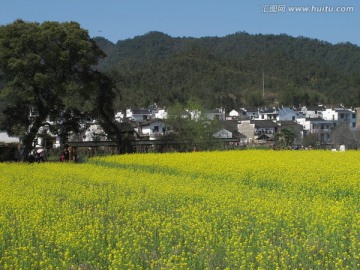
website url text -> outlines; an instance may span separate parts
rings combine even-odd
[[[288,12],[301,13],[299,12],[306,13],[350,13],[355,11],[354,7],[350,6],[330,6],[326,5],[318,6],[313,5],[311,6],[291,6],[276,4],[271,4],[267,5],[263,5],[261,9],[262,13],[283,13]]]

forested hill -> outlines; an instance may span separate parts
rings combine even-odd
[[[115,45],[103,38],[95,38],[97,43],[108,56],[99,65],[100,69],[109,73],[116,79],[119,92],[117,99],[118,108],[146,106],[154,102],[166,106],[176,102],[185,102],[192,98],[201,100],[204,106],[210,108],[222,106],[228,110],[241,106],[306,105],[343,103],[348,106],[360,105],[360,47],[348,43],[335,45],[325,42],[302,37],[296,38],[285,35],[252,35],[245,33],[238,33],[224,37],[184,38],[175,38],[159,32],[151,32],[144,35],[121,41]],[[265,84],[263,89],[263,74]]]

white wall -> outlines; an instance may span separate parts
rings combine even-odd
[[[238,111],[234,110],[233,110],[229,112],[229,116],[234,117],[238,117],[239,115]]]
[[[247,142],[249,143],[253,141],[254,139],[255,128],[255,124],[251,124],[249,119],[244,121],[241,121],[238,125],[238,131],[247,137]]]
[[[155,113],[154,117],[158,119],[167,119],[167,115],[168,115],[167,111],[164,109],[157,109],[159,110]]]
[[[7,136],[9,135],[5,132],[0,132],[0,142],[5,143],[19,143],[20,141],[21,140],[17,137],[13,137]]]
[[[159,134],[163,134],[163,129],[167,130],[166,129],[166,124],[164,122],[158,121],[154,121],[156,122],[152,122],[148,125],[145,125],[141,126],[141,130],[142,134],[147,135]],[[157,126],[158,128],[158,132],[154,132],[154,128]]]
[[[331,109],[326,109],[323,113],[323,119],[328,120],[338,120],[338,114],[335,110]]]

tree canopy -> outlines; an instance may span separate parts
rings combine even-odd
[[[55,22],[34,23],[18,20],[10,24],[0,27],[0,69],[3,85],[0,91],[0,101],[2,102],[3,114],[0,120],[0,128],[12,135],[22,136],[25,148],[24,152],[25,156],[32,149],[34,140],[40,128],[47,125],[52,132],[66,138],[69,132],[78,130],[80,126],[80,120],[89,115],[98,114],[107,118],[103,123],[111,123],[110,114],[101,109],[106,103],[108,110],[112,110],[112,96],[113,86],[110,79],[105,75],[93,69],[105,54],[89,36],[87,31],[81,28],[77,22],[67,22],[63,23]],[[29,118],[30,109],[34,112]],[[49,116],[52,122],[46,122]]]
[[[207,119],[204,113],[204,109],[198,100],[190,99],[185,106],[184,104],[177,103],[168,108],[168,117],[166,120],[166,124],[170,127],[173,132],[167,135],[162,139],[167,140],[171,140],[176,142],[177,151],[205,150],[209,150],[214,149],[218,146],[217,141],[212,135],[221,127],[217,119],[211,120]]]

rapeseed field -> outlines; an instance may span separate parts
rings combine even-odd
[[[21,164],[9,163],[0,163],[0,269],[360,269],[360,170],[360,152],[354,151],[341,152],[321,151],[278,151],[251,150],[245,151],[177,153],[167,154],[138,154],[93,158],[83,164],[63,163]]]

